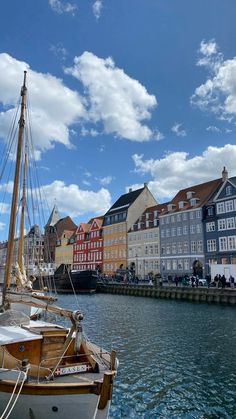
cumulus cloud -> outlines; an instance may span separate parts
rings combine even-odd
[[[69,147],[70,145],[70,126],[78,122],[86,116],[83,100],[78,93],[66,87],[61,80],[49,74],[44,74],[32,71],[27,63],[15,59],[3,52],[0,56],[0,103],[2,103],[4,109],[0,114],[0,137],[6,138],[18,103],[20,87],[22,85],[24,69],[28,71],[27,80],[31,109],[31,123],[33,138],[36,141],[35,146],[36,150],[46,150],[52,148],[54,142],[59,142]]]
[[[226,166],[229,173],[229,177],[236,175],[235,161],[236,157],[236,145],[227,144],[223,147],[216,147],[210,146],[200,155],[189,157],[188,153],[184,152],[170,152],[159,159],[151,159],[145,160],[143,155],[134,154],[132,157],[135,165],[135,171],[146,177],[152,177],[148,184],[150,189],[158,201],[172,199],[179,190],[197,184],[221,177],[223,166]],[[135,184],[130,186],[134,189],[143,186]]]
[[[111,204],[111,197],[109,191],[103,188],[102,188],[96,192],[85,190],[81,190],[78,185],[74,184],[67,185],[62,181],[57,180],[52,183],[48,185],[43,186],[43,191],[49,205],[49,207],[53,207],[56,198],[57,205],[62,213],[69,214],[72,218],[81,215],[86,214],[87,212],[96,214],[103,214],[110,208]]]
[[[89,52],[85,52],[80,56],[74,58],[74,66],[65,69],[66,74],[71,74],[81,82],[86,89],[89,106],[88,109],[88,115],[91,122],[95,123],[102,122],[105,133],[114,135],[135,141],[146,141],[154,138],[155,133],[146,125],[142,122],[151,118],[151,111],[157,104],[155,96],[148,93],[144,86],[134,79],[125,74],[123,70],[116,67],[114,62],[111,58],[103,59]]]
[[[209,126],[205,129],[208,131],[213,132],[217,132],[218,133],[222,131],[217,127],[215,126]]]
[[[194,93],[191,98],[191,103],[203,110],[207,110],[214,113],[220,118],[229,121],[236,116],[236,56],[231,59],[225,60],[217,45],[214,40],[208,42],[202,41],[199,50],[199,57],[197,65],[204,66],[209,73],[209,76],[205,83],[196,88]]]
[[[77,10],[77,5],[69,2],[65,2],[60,0],[49,0],[49,4],[54,12],[58,14],[68,13],[74,16]]]
[[[92,5],[94,15],[98,21],[98,19],[99,19],[101,15],[102,5],[102,0],[97,0],[93,3],[93,7]]]
[[[2,222],[0,222],[0,231],[3,231],[5,228],[6,224]]]
[[[186,131],[183,129],[181,129],[182,124],[178,123],[175,123],[173,127],[172,126],[171,131],[177,135],[177,136],[182,137],[186,136]]]

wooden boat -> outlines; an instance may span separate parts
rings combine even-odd
[[[98,275],[96,270],[69,270],[66,264],[61,264],[55,271],[54,275],[55,285],[56,289],[58,293],[95,293],[96,291],[97,283],[98,279]]]
[[[0,417],[5,419],[9,417],[13,419],[27,418],[32,419],[50,418],[64,419],[68,417],[80,419],[102,419],[107,418],[112,394],[113,380],[116,374],[117,362],[115,351],[108,352],[92,343],[84,336],[81,324],[83,316],[79,310],[73,311],[56,306],[54,301],[46,296],[39,295],[33,291],[31,282],[25,275],[22,253],[23,246],[21,241],[23,236],[24,226],[24,204],[21,211],[20,238],[17,269],[15,271],[16,286],[15,290],[10,289],[10,279],[12,272],[13,248],[21,158],[23,148],[26,98],[26,71],[21,92],[21,112],[20,116],[16,163],[9,228],[8,243],[0,319]],[[70,322],[69,327],[37,320],[33,321],[25,314],[15,309],[17,306],[21,308],[25,306],[45,310],[61,317]],[[26,159],[24,159],[24,173],[26,173]],[[25,193],[23,188],[23,204],[25,200]]]

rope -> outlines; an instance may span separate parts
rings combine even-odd
[[[17,401],[19,397],[24,384],[27,378],[27,375],[29,367],[27,367],[27,371],[26,372],[22,371],[20,371],[14,387],[13,391],[5,409],[3,413],[0,418],[1,419],[8,419],[11,413],[14,408]],[[21,374],[25,375],[24,376],[17,395],[16,396],[15,400],[13,402],[11,408],[10,405],[11,403],[15,394],[16,389],[20,379]],[[7,414],[7,412],[7,411],[10,406],[10,409]],[[3,415],[5,415],[6,413],[6,416]]]

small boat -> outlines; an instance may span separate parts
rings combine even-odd
[[[58,293],[95,293],[97,285],[98,278],[98,274],[96,270],[70,270],[66,264],[61,264],[55,271],[54,275],[55,287]]]
[[[26,72],[24,72],[24,79],[21,94],[20,116],[14,181],[9,228],[8,241],[2,298],[2,304],[0,310],[0,418],[5,419],[9,418],[14,419],[27,418],[32,419],[51,418],[63,419],[67,417],[81,419],[107,419],[112,395],[113,382],[116,372],[118,363],[115,351],[108,352],[90,341],[85,336],[82,330],[83,315],[79,309],[74,311],[57,306],[52,298],[33,291],[31,279],[27,277],[22,257],[24,230],[24,204],[21,210],[20,235],[18,253],[18,261],[13,270],[13,258],[14,236],[16,225],[17,199],[19,195],[19,180],[22,158],[29,147],[23,147],[28,136],[24,136],[26,97]],[[31,320],[29,316],[22,312],[22,307],[34,307],[59,316],[61,320],[57,323],[50,323],[39,320]],[[27,159],[23,158],[24,185],[25,184],[26,164]],[[21,202],[25,203],[26,196],[24,186]],[[10,288],[12,276],[14,276],[15,288]]]

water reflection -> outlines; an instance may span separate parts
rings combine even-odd
[[[110,418],[142,418],[146,419],[157,418],[199,419],[236,418],[236,337],[235,308],[202,304],[114,295],[99,294],[92,296],[77,296],[79,305],[85,315],[84,324],[84,329],[90,338],[108,349],[112,347],[117,350],[120,363],[119,371],[116,379]],[[75,302],[72,296],[60,296],[64,304],[71,308],[76,308]]]

